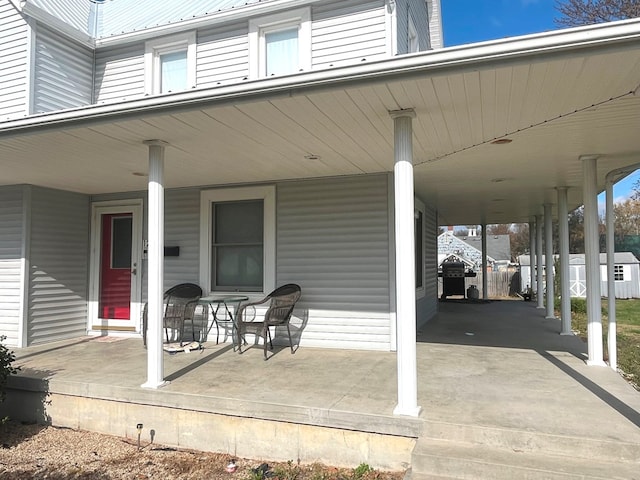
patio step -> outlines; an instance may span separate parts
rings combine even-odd
[[[442,440],[461,444],[478,445],[511,451],[545,455],[562,456],[609,462],[634,462],[640,465],[640,443],[629,442],[618,439],[605,439],[552,434],[536,431],[453,423],[427,420],[424,425],[421,439]]]
[[[475,480],[480,479],[511,480],[515,479],[538,480],[635,480],[640,480],[640,470],[635,462],[612,461],[553,455],[473,444],[468,444],[424,438],[420,438],[413,452],[411,470],[404,479],[414,480],[453,479],[462,480],[471,479]]]
[[[453,479],[543,479],[547,480],[596,479],[640,479],[640,444],[616,439],[601,439],[544,433],[533,431],[426,420],[423,431],[412,453],[411,472],[405,477],[412,480]]]

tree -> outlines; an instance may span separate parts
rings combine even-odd
[[[638,180],[636,180],[636,181],[632,187],[631,192],[631,199],[638,201],[640,201],[640,179]]]
[[[555,23],[560,26],[569,27],[587,25],[631,18],[640,17],[640,2],[637,0],[556,0],[556,8],[561,16],[555,19]]]
[[[580,207],[569,213],[569,217],[568,221],[569,225],[569,253],[585,253],[584,244],[584,207]]]
[[[511,228],[513,224],[495,224],[487,226],[487,235],[510,235],[512,232]]]
[[[614,221],[614,229],[615,235],[619,238],[629,235],[640,235],[640,199],[631,198],[613,205]]]
[[[529,234],[529,225],[525,223],[523,224],[513,224],[510,233],[511,253],[513,258],[517,259],[519,255],[528,254],[530,249]]]

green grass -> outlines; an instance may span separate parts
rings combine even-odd
[[[617,358],[618,368],[624,372],[626,378],[640,390],[640,299],[627,299],[625,300],[616,300],[617,348]],[[572,329],[581,337],[586,339],[587,329],[586,300],[572,297],[571,301],[572,319]],[[603,339],[605,347],[605,360],[607,360],[608,310],[608,300],[602,299],[602,315]]]

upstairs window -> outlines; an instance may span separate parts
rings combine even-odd
[[[267,77],[290,74],[310,70],[311,62],[311,28],[310,11],[307,7],[293,11],[252,20],[250,21],[249,36],[250,66],[250,74],[251,78]]]
[[[419,41],[416,27],[410,16],[408,22],[408,42],[407,53],[414,53],[419,51]]]
[[[195,73],[196,69],[195,60],[196,38],[194,32],[161,38],[146,43],[145,60],[145,89],[147,94],[156,94],[182,91],[195,86]]]

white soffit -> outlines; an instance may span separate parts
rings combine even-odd
[[[581,204],[581,154],[599,154],[599,177],[603,186],[607,171],[636,162],[640,147],[640,98],[632,93],[640,83],[640,20],[555,32],[407,56],[381,62],[177,94],[84,108],[0,123],[0,162],[3,184],[27,183],[89,193],[146,189],[146,179],[132,174],[146,171],[147,155],[143,139],[160,138],[172,144],[167,151],[166,183],[168,188],[386,172],[393,170],[393,123],[387,111],[413,107],[418,115],[413,123],[416,190],[420,198],[437,207],[444,224],[525,221],[548,201],[556,202],[555,186],[568,186],[571,207]],[[490,141],[507,136],[513,142],[496,146]],[[306,154],[318,155],[319,161],[304,160]]]

